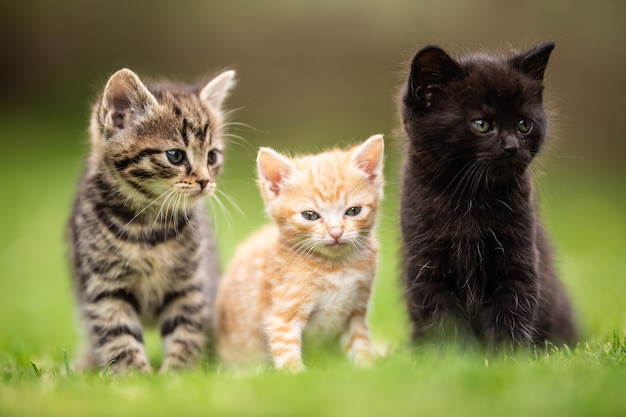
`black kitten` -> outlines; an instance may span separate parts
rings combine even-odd
[[[418,340],[442,327],[432,325],[452,322],[455,330],[475,335],[491,347],[543,345],[547,342],[574,345],[577,337],[569,300],[554,271],[550,246],[537,212],[529,165],[542,146],[546,130],[546,118],[542,105],[543,77],[549,56],[555,45],[551,41],[522,54],[508,58],[474,55],[455,60],[438,47],[428,46],[419,51],[412,61],[410,75],[401,97],[401,115],[408,143],[401,199],[401,219],[403,246],[403,271],[408,308],[413,328],[413,339]]]

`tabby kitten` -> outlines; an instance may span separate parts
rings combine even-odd
[[[179,86],[167,83],[146,85],[130,70],[123,68],[110,77],[102,95],[94,105],[90,125],[91,150],[73,210],[69,227],[70,250],[80,314],[86,335],[86,349],[78,366],[85,368],[110,366],[110,372],[150,371],[142,340],[142,324],[159,323],[165,354],[160,371],[188,367],[198,361],[205,346],[218,276],[218,266],[215,245],[203,204],[203,198],[215,192],[217,176],[222,168],[224,144],[222,104],[234,82],[234,71],[223,72],[203,87]]]
[[[577,338],[569,300],[554,270],[551,247],[537,212],[534,189],[529,166],[543,145],[547,123],[542,103],[543,75],[554,43],[550,42],[509,58],[484,55],[471,55],[455,60],[438,47],[428,46],[419,51],[413,59],[409,77],[401,96],[401,112],[407,145],[401,199],[401,220],[403,255],[403,273],[414,340],[422,340],[452,326],[457,335],[475,335],[491,348],[556,344],[575,344]]]
[[[304,369],[301,351],[303,336],[321,339],[341,336],[341,343],[349,359],[362,366],[371,362],[372,356],[366,315],[377,264],[378,246],[374,232],[379,202],[382,196],[383,135],[377,135],[347,151],[335,150],[312,156],[288,158],[267,148],[260,148],[257,160],[260,187],[267,212],[274,222],[256,233],[239,247],[231,264],[220,284],[217,300],[217,351],[223,362],[231,366],[243,366],[262,362],[269,357],[276,368],[296,372]]]

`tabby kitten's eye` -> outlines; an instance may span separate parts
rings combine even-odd
[[[533,121],[529,119],[524,118],[519,120],[517,128],[519,132],[523,134],[527,134],[531,132],[534,126],[534,122]]]
[[[218,152],[215,150],[211,150],[208,154],[208,164],[209,166],[213,166],[217,163],[218,159]]]
[[[320,218],[319,214],[313,211],[303,211],[301,214],[303,218],[310,221],[314,221]]]
[[[482,134],[487,133],[492,130],[492,127],[490,122],[485,119],[476,119],[471,122],[472,127],[473,127],[477,132]]]
[[[174,165],[180,165],[183,161],[185,157],[185,152],[179,149],[173,149],[165,151],[168,161]]]
[[[363,207],[357,206],[356,206],[348,209],[345,213],[348,216],[356,216],[361,212],[362,208]]]

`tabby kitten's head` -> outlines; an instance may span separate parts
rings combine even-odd
[[[222,104],[234,82],[234,71],[225,71],[203,86],[196,87],[175,85],[168,83],[145,85],[136,74],[127,69],[122,69],[111,76],[93,110],[90,129],[92,150],[90,168],[99,170],[116,185],[129,204],[143,207],[160,199],[171,201],[174,207],[181,201],[192,201],[215,190],[216,180],[223,163],[224,140]]]
[[[410,151],[423,164],[422,168],[433,178],[438,178],[446,182],[466,179],[469,187],[478,187],[479,183],[490,184],[502,184],[523,174],[543,143],[547,124],[542,104],[543,76],[551,52],[556,44],[550,41],[521,54],[506,58],[483,55],[471,55],[455,60],[440,48],[433,46],[424,47],[413,58],[409,77],[402,93],[401,109],[404,127],[410,141]]]
[[[384,145],[382,135],[374,135],[360,145],[346,151],[335,150],[315,155],[291,158],[282,155],[268,148],[261,148],[257,158],[259,183],[268,213],[278,226],[284,244],[295,249],[297,253],[337,259],[352,253],[362,253],[372,249],[369,238],[374,229],[379,202],[382,197],[383,178],[382,174]]]

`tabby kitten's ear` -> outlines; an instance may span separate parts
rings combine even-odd
[[[351,157],[351,164],[355,166],[367,174],[369,182],[376,186],[380,186],[382,183],[382,178],[383,156],[384,148],[383,135],[379,134],[370,137],[363,143],[355,148]]]
[[[257,157],[257,164],[259,176],[259,180],[261,187],[264,200],[269,201],[277,197],[280,193],[280,186],[284,181],[295,169],[292,163],[286,158],[273,150],[269,148],[261,147]]]
[[[536,81],[543,81],[545,71],[548,61],[550,55],[555,46],[555,42],[552,41],[543,43],[532,49],[514,57],[509,61],[512,66]]]
[[[200,92],[200,99],[206,104],[215,112],[216,112],[221,116],[221,107],[230,90],[234,87],[235,83],[234,76],[235,78],[235,71],[231,70],[223,72],[211,80]]]
[[[443,90],[446,85],[455,79],[461,76],[462,72],[461,68],[458,63],[454,60],[444,51],[440,48],[435,46],[427,46],[419,51],[414,57],[411,65],[411,69],[407,87],[405,94],[405,100],[413,101],[425,108],[431,107],[433,98],[436,94]]]
[[[135,73],[125,68],[118,71],[110,77],[105,87],[103,96],[101,117],[104,125],[116,132],[122,130],[128,126],[131,117],[135,115],[144,113],[149,111],[151,107],[158,104],[156,99],[152,93],[148,90]]]

